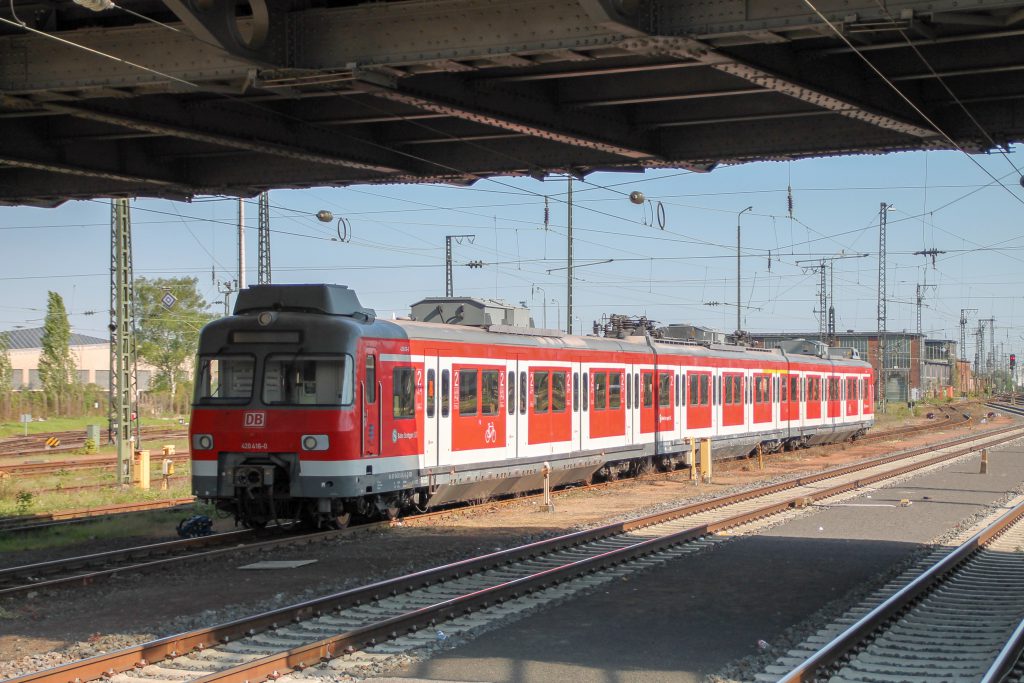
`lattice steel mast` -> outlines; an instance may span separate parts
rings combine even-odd
[[[886,232],[887,212],[891,205],[881,202],[879,213],[879,258],[877,315],[879,356],[878,403],[884,412],[886,404],[886,328],[887,324],[886,315]]]
[[[133,417],[137,420],[136,401],[137,391],[134,326],[134,291],[133,284],[130,209],[127,199],[113,199],[112,203],[111,226],[111,256],[110,347],[110,398],[109,419],[115,442],[118,462],[117,482],[129,486],[132,482],[132,467],[134,439],[132,435]]]
[[[258,284],[271,284],[272,279],[271,272],[270,231],[269,202],[269,192],[263,192],[259,195],[258,228]]]

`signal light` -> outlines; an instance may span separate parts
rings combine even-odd
[[[1016,362],[1016,358],[1015,354],[1010,354],[1009,360],[1011,372],[1015,367]]]

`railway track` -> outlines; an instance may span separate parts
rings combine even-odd
[[[22,437],[10,437],[0,440],[0,457],[72,451],[83,447],[86,439],[82,430],[66,430]],[[153,427],[141,429],[141,439],[166,439],[183,438],[187,436],[187,429],[177,427],[173,428]],[[61,445],[54,448],[47,448],[45,442],[49,437],[56,437],[61,441]]]
[[[178,507],[195,502],[193,497],[184,498],[144,501],[103,506],[95,508],[81,509],[14,517],[0,518],[0,533],[8,534],[30,532],[53,527],[95,521],[101,518],[114,516],[120,514]]]
[[[826,642],[819,647],[802,647],[790,652],[786,659],[800,662],[779,679],[779,665],[770,668],[756,680],[788,683],[823,680],[840,682],[944,680],[1000,682],[1016,670],[1018,679],[1023,670],[1020,659],[1024,644],[1024,528],[1024,498],[1019,499],[1011,509],[952,551],[934,553],[926,570],[876,606],[863,605],[844,616],[843,622],[854,622],[832,638],[815,637]]]
[[[803,477],[775,485],[501,551],[336,594],[210,628],[188,632],[13,679],[11,683],[63,683],[107,678],[115,683],[218,681],[236,683],[288,678],[290,672],[302,671],[302,679],[335,676],[359,664],[360,656],[371,658],[423,647],[447,635],[436,628],[441,625],[451,635],[560,598],[721,541],[718,532],[739,529],[773,516],[799,513],[798,509],[820,500],[857,493],[861,488],[1024,436],[1024,427],[1014,426],[952,441],[939,454],[922,449]],[[369,648],[373,654],[356,654]]]
[[[85,457],[81,459],[44,462],[0,463],[0,472],[4,472],[10,475],[31,475],[35,476],[60,473],[64,471],[71,471],[87,469],[98,469],[102,470],[115,469],[117,465],[116,458],[102,457]],[[177,465],[191,460],[188,452],[174,454],[167,457]],[[162,461],[164,459],[161,455],[158,459]]]

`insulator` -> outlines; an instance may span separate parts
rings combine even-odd
[[[544,227],[546,231],[549,225],[550,215],[549,198],[545,196],[544,201]]]
[[[114,3],[110,0],[73,0],[74,3],[91,10],[97,12],[112,9],[115,7]]]
[[[793,199],[792,190],[791,186],[787,186],[787,202],[789,215],[792,219],[794,204]]]

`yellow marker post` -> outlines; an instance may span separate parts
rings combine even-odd
[[[712,464],[711,443],[711,439],[702,439],[700,443],[700,456],[701,480],[705,483],[711,483],[712,479]]]
[[[133,476],[134,481],[140,489],[147,490],[150,488],[150,454],[149,450],[139,450],[135,452],[136,460]]]

